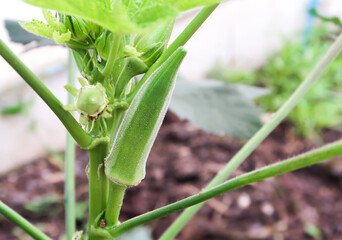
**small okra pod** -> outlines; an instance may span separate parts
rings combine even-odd
[[[159,58],[166,48],[168,42],[174,25],[174,20],[172,19],[163,23],[159,25],[150,32],[138,35],[136,37],[133,44],[137,51],[141,53],[141,56],[139,56],[144,63],[149,67]]]
[[[110,152],[105,161],[105,172],[108,178],[112,181],[127,187],[138,185],[145,176],[145,169],[146,161],[170,102],[175,83],[175,77],[178,69],[186,53],[182,48],[179,48],[150,76],[137,92],[131,103],[114,139]]]
[[[116,62],[115,67],[116,67],[113,76],[114,81],[115,85],[115,94],[117,98],[121,95],[127,84],[133,77],[139,74],[145,73],[148,69],[148,67],[143,61],[136,57],[127,57],[120,59]]]
[[[86,40],[88,37],[89,39],[90,29],[90,25],[88,21],[83,19],[79,17],[64,15],[63,19],[62,19],[64,24],[68,30],[72,33],[72,39],[77,40],[81,40],[79,41]]]

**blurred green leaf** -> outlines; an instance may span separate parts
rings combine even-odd
[[[65,163],[64,158],[65,158],[64,153],[49,147],[46,147],[45,150],[48,154],[48,161],[53,165],[59,169],[60,171],[64,171],[64,167]]]
[[[329,17],[321,15],[323,14],[318,13],[317,9],[313,9],[311,10],[310,11],[310,12],[319,18],[323,21],[328,22],[330,22],[340,27],[342,27],[342,23],[340,19],[339,18],[334,16],[335,17]]]
[[[322,237],[322,233],[320,229],[315,225],[309,222],[306,222],[304,227],[304,231],[310,236],[316,239],[320,238]]]
[[[93,22],[115,33],[135,33],[143,31],[146,28],[159,21],[168,19],[176,16],[178,13],[177,9],[167,4],[162,5],[155,1],[106,1],[94,0],[90,1],[86,0],[75,0],[71,1],[67,0],[61,0],[57,1],[53,0],[24,0],[26,2],[39,7],[55,10],[62,13],[80,17]]]
[[[180,118],[189,120],[197,127],[208,132],[223,136],[233,136],[239,138],[247,138],[253,135],[261,126],[260,119],[260,112],[251,99],[259,97],[267,93],[265,89],[255,87],[231,84],[227,84],[222,82],[212,81],[179,81],[176,85],[170,106],[170,110],[177,114]]]
[[[219,65],[209,73],[209,76],[219,80],[236,83],[252,84],[270,89],[270,94],[257,99],[257,103],[260,104],[264,111],[274,112],[278,110],[297,88],[301,82],[311,70],[315,64],[327,50],[331,44],[329,36],[331,33],[324,25],[314,29],[307,46],[304,50],[301,42],[285,42],[282,50],[270,58],[263,67],[252,72],[234,72]],[[342,122],[342,95],[338,93],[342,92],[342,57],[340,56],[333,62],[322,76],[319,82],[314,86],[289,115],[288,119],[295,124],[297,133],[313,140],[318,140],[318,131],[324,128],[335,126]]]
[[[25,101],[19,100],[17,102],[1,108],[0,111],[0,115],[9,116],[7,115],[12,115],[23,114],[24,116],[28,116],[33,103],[33,100]]]
[[[207,5],[211,5],[223,1],[221,0],[160,0],[157,2],[168,3],[176,7],[181,11],[185,11],[193,8]]]
[[[145,31],[146,29],[159,22],[176,17],[180,11],[184,11],[195,7],[208,5],[220,2],[219,0],[206,0],[202,1],[196,0],[119,0],[112,1],[106,0],[75,0],[71,1],[67,0],[61,0],[57,1],[53,0],[24,0],[25,2],[39,7],[58,11],[59,12],[80,17],[93,22],[115,33],[137,33]]]
[[[61,209],[62,204],[62,200],[60,196],[54,193],[48,193],[48,194],[40,196],[38,196],[29,201],[28,201],[24,204],[24,208],[37,216],[44,216],[55,217]]]
[[[5,24],[6,30],[7,30],[11,41],[17,43],[22,43],[20,44],[26,45],[31,44],[25,48],[25,52],[35,48],[40,48],[38,47],[57,45],[53,40],[38,36],[29,32],[25,30],[19,25],[18,21],[12,20],[5,20]]]
[[[80,202],[76,202],[75,211],[75,215],[77,220],[82,221],[84,221],[87,217],[88,206],[88,202],[86,201],[78,201]]]

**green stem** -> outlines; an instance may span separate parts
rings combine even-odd
[[[124,37],[120,34],[116,35],[114,35],[113,40],[112,47],[111,45],[110,52],[108,58],[108,59],[104,68],[101,72],[103,75],[104,76],[110,76],[114,66],[114,64],[117,59],[118,58],[121,45],[123,38]]]
[[[74,141],[71,135],[67,132],[67,139],[65,157],[65,177],[66,175],[65,184],[65,207],[66,225],[67,239],[72,239],[73,235],[76,230],[75,207],[75,150]],[[71,51],[69,51],[68,60],[68,81],[69,85],[74,86],[75,84],[75,76],[76,70],[75,72],[76,67],[75,63],[73,59]],[[71,104],[73,102],[73,98],[70,93],[68,96],[68,104]]]
[[[92,138],[84,131],[71,114],[63,109],[63,106],[60,102],[51,92],[39,79],[33,72],[29,70],[11,50],[6,46],[4,42],[0,38],[0,54],[12,67],[31,87],[44,101],[56,115],[64,125],[69,132],[78,144],[83,148],[88,146],[92,143]]]
[[[123,201],[124,196],[126,189],[127,188],[114,182],[110,182],[109,185],[109,190],[108,199],[105,217],[106,223],[107,226],[111,226],[115,225],[119,223],[119,216]]]
[[[311,88],[325,70],[338,55],[342,49],[342,34],[341,34],[323,57],[308,76],[304,80],[292,95],[273,116],[270,121],[263,126],[241,149],[213,179],[203,190],[207,190],[221,183],[230,176],[230,175],[258,146],[279,124],[298,103]],[[196,212],[201,208],[204,203],[202,203],[185,210],[173,223],[162,236],[161,240],[173,239],[181,230]]]
[[[88,175],[89,185],[89,230],[91,225],[95,224],[95,220],[106,208],[107,203],[108,187],[108,181],[105,174],[104,169],[104,160],[108,153],[108,144],[100,144],[93,149],[89,150],[89,171]]]
[[[216,8],[219,4],[215,4],[207,7],[204,7],[188,25],[176,39],[160,57],[149,69],[144,76],[139,82],[132,93],[128,98],[129,103],[130,102],[138,91],[142,85],[158,67],[162,65],[164,61],[170,57],[174,52],[176,50],[180,47],[185,45],[187,42],[204,22],[211,14]]]
[[[208,200],[222,194],[262,180],[306,167],[327,159],[335,157],[342,154],[342,140],[326,145],[320,148],[297,156],[262,168],[249,172],[210,189],[211,190],[206,190],[200,193],[179,201],[133,218],[124,222],[115,228],[109,230],[112,237],[117,237],[134,228],[170,214]]]
[[[51,240],[51,238],[50,238],[24,218],[16,212],[1,201],[0,202],[0,213],[4,215],[4,216],[15,224],[23,230],[33,238],[39,240]]]
[[[108,130],[110,139],[110,143],[113,143],[113,140],[120,124],[122,117],[125,111],[126,110],[118,109],[113,111],[113,119],[112,123],[109,128]]]

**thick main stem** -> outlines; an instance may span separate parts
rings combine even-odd
[[[89,230],[91,225],[95,224],[95,220],[105,209],[107,204],[108,186],[108,181],[105,174],[104,169],[104,160],[108,153],[108,148],[107,144],[101,144],[92,149],[89,152],[89,170],[88,174],[89,186]]]
[[[270,121],[263,126],[242,148],[213,179],[204,189],[205,190],[211,189],[221,183],[230,176],[230,175],[258,146],[279,124],[290,112],[317,81],[321,75],[342,50],[342,33],[328,51],[311,72],[292,95],[273,116]],[[202,203],[185,210],[167,230],[160,239],[165,240],[173,239],[181,230],[197,211],[202,207],[204,203]]]
[[[85,148],[90,145],[93,139],[86,133],[74,118],[69,112],[64,110],[61,103],[51,92],[39,79],[32,71],[28,69],[12,51],[6,46],[4,42],[0,38],[0,54],[12,67],[31,87],[35,91],[57,116],[75,140],[81,147]]]

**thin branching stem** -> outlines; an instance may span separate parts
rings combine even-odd
[[[4,215],[4,216],[15,224],[27,233],[34,239],[39,240],[51,240],[51,238],[50,238],[40,230],[33,225],[19,214],[4,203],[0,200],[0,213]]]
[[[112,236],[115,237],[119,236],[128,231],[134,228],[160,218],[181,210],[206,201],[212,198],[225,193],[265,179],[269,178],[306,167],[327,159],[342,155],[342,140],[340,140],[335,142],[297,156],[256,170],[242,175],[210,189],[211,190],[206,190],[190,197],[141,215],[124,222],[117,227],[109,230]]]
[[[71,114],[63,109],[63,106],[59,100],[52,93],[39,79],[32,71],[28,69],[24,63],[8,48],[4,42],[0,38],[0,54],[12,67],[30,86],[42,99],[50,108],[56,115],[60,120],[75,140],[81,147],[85,148],[90,145],[93,139],[86,133]]]
[[[342,49],[342,34],[341,34],[308,76],[304,80],[292,95],[272,117],[271,120],[264,125],[241,149],[213,179],[204,189],[205,190],[211,189],[221,183],[230,176],[233,171],[250,155],[265,138],[269,135],[300,101],[316,82],[322,74],[336,57],[338,56]],[[162,236],[160,239],[165,240],[173,239],[181,230],[197,211],[202,207],[204,203],[202,203],[185,210],[172,224]]]
[[[65,186],[64,190],[65,198],[64,196],[65,206],[65,213],[66,225],[67,239],[72,239],[74,233],[76,229],[75,208],[75,146],[74,141],[71,135],[67,132],[67,138],[65,156]],[[73,58],[71,51],[69,51],[68,56],[68,84],[74,87],[75,81],[76,65]],[[70,93],[68,96],[68,104],[72,104],[73,100],[73,97]]]

